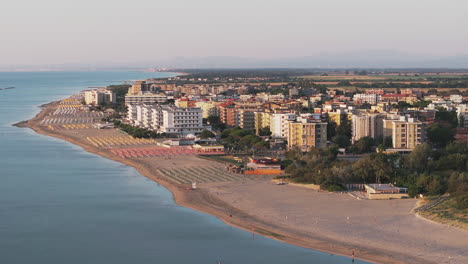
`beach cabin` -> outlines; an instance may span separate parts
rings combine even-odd
[[[396,199],[407,198],[409,197],[407,188],[397,187],[396,187],[392,184],[364,184],[369,199]]]
[[[193,147],[194,150],[200,154],[224,154],[224,147],[223,145],[213,144],[194,144]]]

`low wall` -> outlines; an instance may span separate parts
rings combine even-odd
[[[394,199],[409,198],[409,195],[406,193],[396,193],[394,194],[368,194],[369,199],[377,200],[388,199]]]
[[[245,171],[245,174],[254,175],[281,175],[283,171],[279,169],[258,169],[254,170],[249,170]]]

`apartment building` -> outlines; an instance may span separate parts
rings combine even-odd
[[[210,127],[204,126],[202,122],[202,110],[199,108],[180,108],[172,106],[139,104],[140,105],[128,105],[128,117],[129,121],[136,125],[152,129],[160,133],[177,134],[182,136],[190,134],[197,134]]]
[[[296,119],[296,115],[291,113],[287,114],[273,114],[270,118],[270,129],[272,133],[272,137],[277,138],[282,138],[287,139],[289,131],[289,122],[297,120]]]
[[[326,147],[327,139],[327,122],[307,122],[304,118],[301,122],[293,121],[288,123],[288,135],[287,139],[289,148],[295,147],[299,147],[303,151],[309,151],[313,147],[321,148]]]
[[[338,126],[340,125],[347,120],[350,120],[352,116],[353,115],[349,113],[340,109],[339,109],[335,112],[329,112],[327,113],[330,119],[330,121],[335,122]]]
[[[386,94],[381,97],[381,99],[382,101],[387,102],[391,102],[395,103],[400,102],[405,102],[409,104],[412,104],[418,100],[416,95],[408,94]]]
[[[116,98],[115,93],[108,89],[95,89],[91,90],[88,90],[84,91],[84,99],[86,104],[89,105],[103,105],[111,103],[116,103]]]
[[[254,121],[255,125],[254,130],[255,128],[256,135],[259,135],[262,128],[266,128],[266,127],[270,128],[270,119],[271,113],[267,112],[263,112],[257,111],[258,112],[254,112]]]
[[[376,138],[384,135],[383,128],[383,121],[387,115],[383,114],[375,114],[365,113],[363,114],[353,115],[351,120],[352,138],[352,143],[353,143],[364,137],[370,137],[375,139]]]
[[[240,109],[235,112],[236,116],[236,126],[246,130],[254,130],[255,128],[255,110],[249,109]]]
[[[148,92],[147,93],[143,93],[132,95],[134,94],[127,94],[125,97],[125,104],[152,104],[165,102],[168,100],[168,96],[164,94],[156,94]]]
[[[210,101],[199,101],[195,103],[195,107],[199,108],[201,109],[203,114],[202,115],[203,118],[207,118],[210,116],[219,116],[219,114],[216,102]]]
[[[368,103],[372,105],[377,103],[381,100],[382,96],[381,94],[355,94],[353,97],[353,101],[355,101],[357,103]]]
[[[136,117],[135,124],[146,128],[151,128],[152,124],[151,115],[151,109],[154,107],[151,105],[147,105],[141,104],[143,105],[136,105]]]
[[[235,121],[233,125],[232,122],[233,118],[232,119],[233,113],[234,103],[232,102],[225,102],[218,105],[218,111],[220,118],[221,122],[224,123],[229,126],[235,126]],[[229,120],[230,122],[228,124],[228,116],[229,116]]]
[[[144,92],[145,91],[147,91],[150,86],[150,84],[147,84],[146,81],[137,81],[129,88],[128,95],[138,95]]]
[[[399,120],[392,121],[392,140],[393,148],[400,149],[414,149],[416,145],[421,144],[425,139],[425,134],[424,130],[423,123],[413,118],[409,118],[402,115]]]
[[[162,122],[163,124],[159,129],[160,132],[165,133],[185,135],[192,134],[196,134],[202,132],[204,128],[202,121],[202,110],[199,108],[188,108],[166,107],[161,108],[163,120]]]

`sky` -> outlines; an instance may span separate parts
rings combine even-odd
[[[130,62],[166,60],[177,57],[197,57],[226,56],[265,59],[309,56],[371,50],[388,50],[428,56],[450,56],[468,53],[468,1],[463,0],[243,0],[69,0],[2,0],[0,11],[0,66],[12,65],[91,64],[96,63],[119,64]]]

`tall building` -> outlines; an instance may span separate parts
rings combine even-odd
[[[110,103],[116,103],[116,98],[115,93],[108,89],[95,89],[91,90],[88,90],[84,91],[84,99],[86,104],[91,105],[104,105]]]
[[[335,122],[338,126],[345,121],[350,119],[352,116],[351,114],[346,111],[344,111],[340,109],[339,109],[335,112],[329,112],[327,113],[330,119],[330,121]]]
[[[196,134],[201,132],[206,129],[211,129],[203,125],[202,120],[202,110],[199,108],[181,108],[165,105],[152,105],[140,104],[138,105],[129,105],[128,110],[128,117],[129,121],[139,126],[153,129],[160,133],[176,134],[182,136],[190,134]]]
[[[289,129],[288,123],[296,120],[296,116],[297,115],[289,113],[291,114],[273,114],[270,118],[270,129],[272,133],[272,137],[277,138],[282,138],[286,139],[288,137]]]
[[[386,115],[382,114],[366,114],[360,115],[353,115],[351,120],[352,136],[352,143],[353,143],[364,137],[370,137],[375,139],[376,138],[384,135],[383,130],[383,121]]]
[[[139,105],[133,104],[129,104],[131,105],[127,105],[127,119],[130,121],[137,120],[137,106]]]
[[[258,135],[260,134],[260,130],[267,127],[270,128],[270,119],[271,113],[267,112],[254,112],[254,116],[255,128],[256,135]]]
[[[402,116],[398,121],[392,121],[392,140],[393,148],[402,149],[414,149],[416,145],[423,143],[425,139],[425,133],[422,121],[418,121],[413,118],[409,118]]]
[[[235,112],[236,116],[236,126],[246,130],[254,130],[255,128],[255,112],[254,110],[246,109],[240,109]]]
[[[308,151],[313,147],[321,148],[326,147],[327,137],[327,123],[323,122],[305,122],[305,120],[302,122],[289,122],[288,127],[289,130],[287,139],[288,143],[288,147],[291,148],[295,146],[300,148],[303,152]]]
[[[162,108],[163,124],[159,129],[160,132],[165,133],[185,135],[192,134],[200,133],[205,129],[202,122],[202,110],[199,108],[187,108],[167,107]]]
[[[233,125],[232,123],[232,110],[234,107],[234,103],[232,102],[225,102],[218,105],[218,111],[220,118],[221,122],[227,125],[231,126],[235,126],[235,122]],[[229,115],[230,117],[231,125],[228,124],[228,110],[230,113]],[[229,111],[230,109],[231,111]]]
[[[136,119],[135,124],[143,127],[150,128],[152,124],[151,123],[151,109],[154,107],[151,105],[146,105],[142,104],[140,105],[136,105]]]

